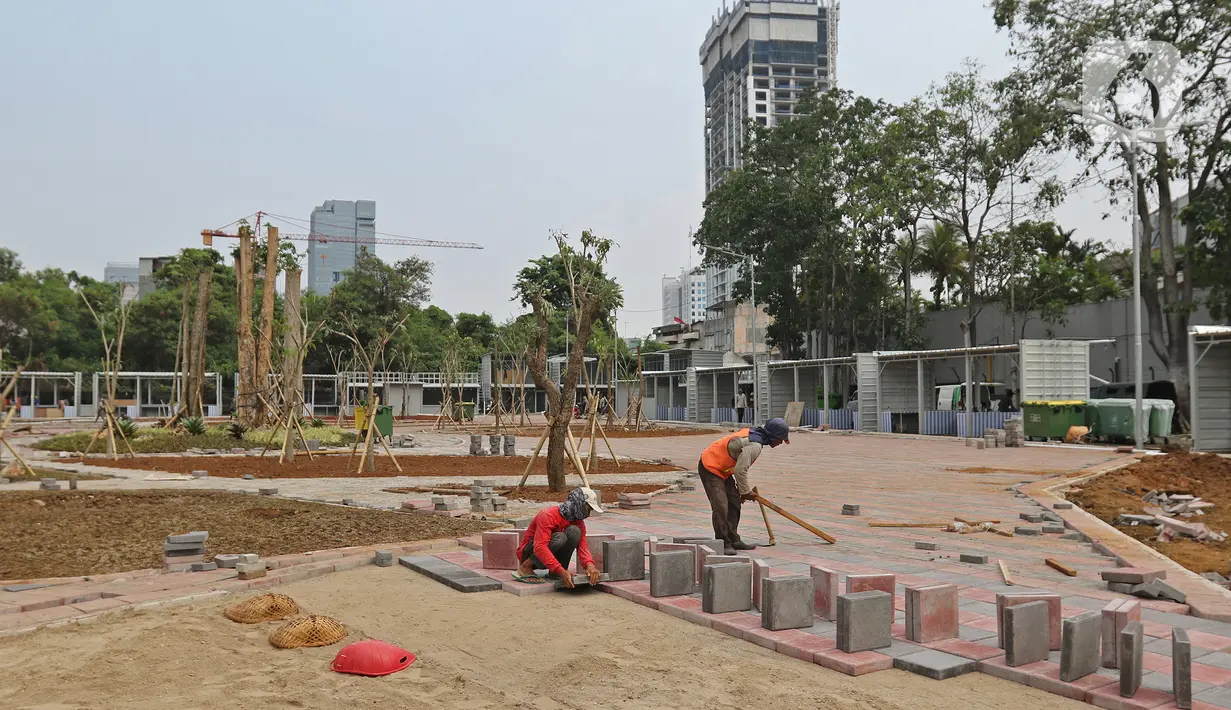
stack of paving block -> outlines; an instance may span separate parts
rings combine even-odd
[[[495,512],[495,506],[493,501],[494,493],[494,485],[495,481],[491,479],[474,479],[471,489],[470,499],[471,511],[477,513],[491,513]]]
[[[239,579],[244,580],[254,579],[266,576],[266,563],[260,559],[259,554],[240,554],[235,566]]]
[[[622,492],[618,494],[618,504],[620,509],[634,509],[649,508],[651,504],[651,499],[649,494],[643,493],[626,493]]]
[[[502,454],[502,437],[498,434],[488,436],[488,443],[490,455],[494,456],[498,456]]]
[[[860,516],[860,505],[856,504],[843,504],[841,514],[848,516]]]
[[[482,435],[475,434],[470,436],[470,448],[469,453],[473,456],[481,456],[486,455],[486,451],[483,448],[482,439]]]
[[[997,430],[991,429],[985,429],[983,437],[984,444],[984,448],[997,448],[999,444],[999,440],[996,433]]]
[[[1024,426],[1023,419],[1019,418],[1013,418],[1006,421],[1004,426],[1005,438],[1005,445],[1008,447],[1023,447],[1025,443]]]
[[[678,484],[681,491],[695,491],[697,488],[697,479],[691,476],[687,476],[680,480]]]
[[[508,500],[503,496],[493,495],[491,499],[493,510],[493,512],[506,512]]]
[[[460,496],[444,495],[433,495],[431,499],[433,506],[433,510],[429,511],[435,514],[450,517],[459,517],[467,513],[463,508],[463,500]]]
[[[503,438],[503,452],[505,456],[512,456],[516,455],[516,435],[506,434]]]
[[[61,490],[61,487],[57,479],[53,478],[42,478],[40,481],[40,490],[53,491]]]
[[[1120,568],[1112,570],[1102,570],[1101,575],[1102,579],[1107,582],[1109,591],[1133,595],[1141,598],[1172,601],[1181,604],[1186,603],[1186,594],[1165,581],[1167,571],[1160,569],[1132,568]]]
[[[171,572],[185,571],[191,569],[194,563],[205,563],[206,543],[209,533],[205,531],[194,531],[186,533],[168,535],[165,540],[164,547],[164,570]]]

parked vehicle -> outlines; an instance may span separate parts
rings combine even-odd
[[[995,382],[978,382],[974,384],[977,396],[973,409],[975,411],[1007,411],[1002,405],[1005,395],[997,396],[994,388],[1003,387],[1005,383]],[[965,411],[965,383],[937,385],[937,411]]]

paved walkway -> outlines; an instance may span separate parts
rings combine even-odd
[[[775,574],[804,573],[814,564],[843,573],[893,572],[897,575],[899,620],[894,646],[878,656],[895,656],[920,650],[901,637],[902,586],[944,581],[960,585],[960,638],[927,644],[932,648],[980,661],[980,670],[1108,707],[1164,707],[1171,702],[1170,632],[1173,626],[1188,629],[1193,646],[1193,688],[1200,707],[1231,707],[1231,624],[1189,615],[1188,605],[1142,599],[1145,645],[1143,689],[1130,701],[1118,699],[1112,682],[1118,672],[1106,669],[1078,684],[1058,681],[1058,652],[1047,661],[1016,669],[1005,668],[996,638],[995,599],[997,593],[1051,592],[1061,594],[1065,617],[1097,609],[1122,596],[1108,591],[1098,572],[1118,565],[1103,543],[1083,541],[1077,534],[1001,537],[989,532],[965,535],[924,528],[872,528],[868,522],[946,521],[955,517],[1000,520],[1006,528],[1027,524],[1018,515],[1039,512],[1060,475],[1118,466],[1132,459],[1106,449],[1030,446],[1025,448],[978,450],[953,440],[875,435],[800,432],[791,445],[766,451],[752,473],[753,482],[765,496],[838,538],[833,546],[771,513],[778,544],[752,553],[769,561]],[[811,631],[821,639],[802,640],[798,633],[762,631],[754,618],[713,620],[693,609],[693,598],[653,599],[636,583],[624,583],[611,591],[652,607],[847,672],[863,672],[885,667],[883,658],[868,656],[855,663],[831,652],[832,624],[819,622]],[[657,496],[648,511],[614,510],[589,522],[592,532],[635,537],[709,536],[711,515],[702,491]],[[653,439],[625,439],[614,442],[620,455],[646,459],[668,458],[685,467],[693,462],[710,439],[709,435]],[[764,542],[764,526],[757,508],[745,505],[741,531],[747,540]],[[389,479],[331,479],[320,484],[374,488],[389,486]],[[1069,578],[1043,564],[1047,556],[1077,569],[1078,576]],[[254,487],[260,482],[228,479],[188,484]],[[989,564],[960,563],[961,553],[988,555]],[[1016,584],[1005,585],[994,562],[1005,561]],[[860,504],[860,517],[841,516],[842,504]],[[477,552],[446,556],[475,567]],[[935,553],[914,549],[916,540],[937,543]],[[1217,609],[1219,594],[1206,600],[1212,612],[1231,610],[1231,603]],[[1080,529],[1078,517],[1061,510],[1069,527]],[[298,572],[325,573],[327,562]],[[69,604],[61,596],[48,607]]]

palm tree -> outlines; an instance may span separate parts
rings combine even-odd
[[[960,281],[960,277],[965,271],[964,267],[966,259],[964,246],[959,239],[956,229],[950,224],[939,222],[924,228],[922,235],[922,249],[919,255],[919,267],[933,278],[932,292],[934,309],[939,310],[947,289]]]

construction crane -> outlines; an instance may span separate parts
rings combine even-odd
[[[395,246],[441,248],[476,249],[481,250],[484,246],[471,242],[457,242],[398,237],[337,236],[318,233],[279,234],[279,239],[327,244],[331,242],[371,245],[375,244]],[[204,246],[212,246],[214,238],[239,238],[240,234],[230,233],[215,229],[207,229],[201,231]],[[266,213],[257,212],[258,232],[261,216]]]

